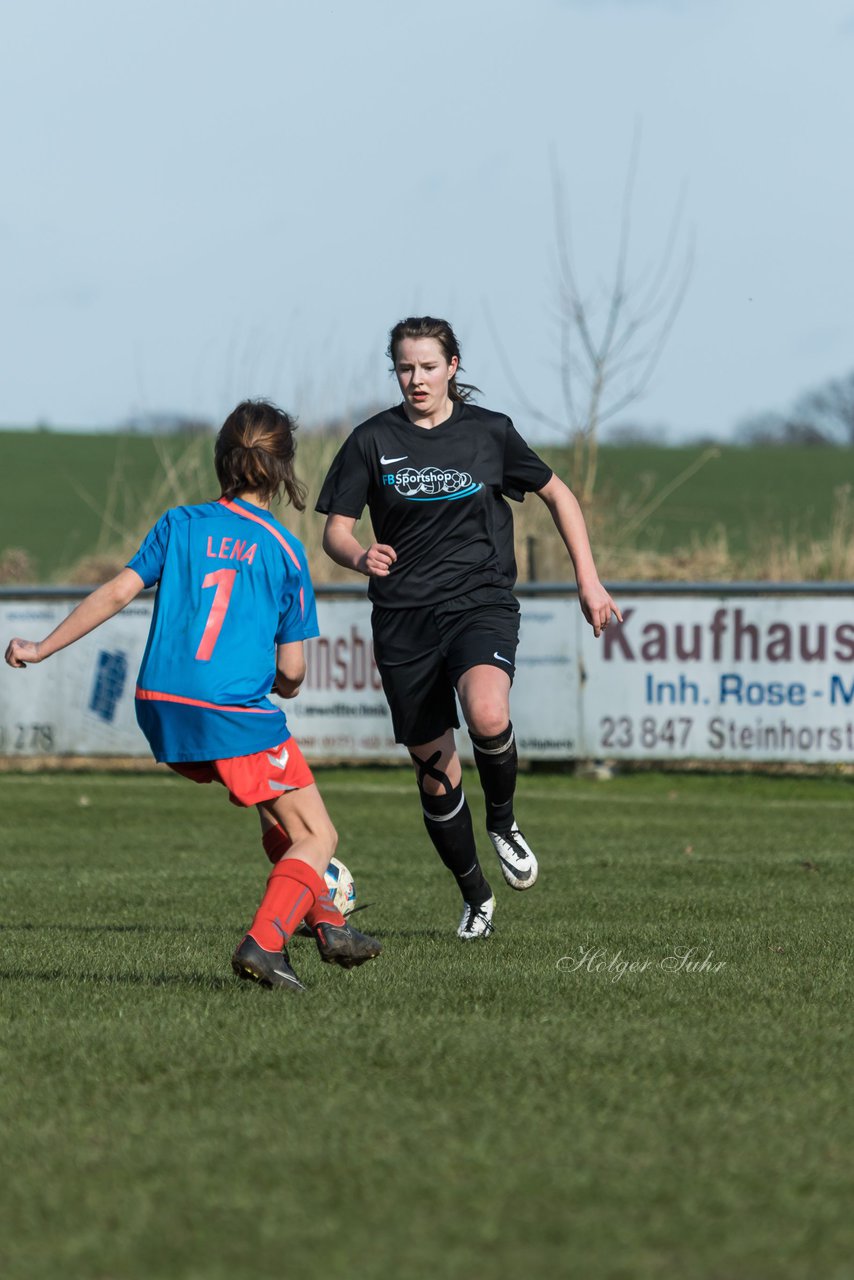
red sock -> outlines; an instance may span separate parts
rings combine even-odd
[[[274,866],[268,879],[266,892],[248,932],[263,949],[277,952],[287,945],[289,939],[317,898],[326,893],[325,881],[306,863],[297,858],[285,858]]]
[[[345,925],[344,916],[334,905],[328,889],[324,881],[324,891],[305,915],[305,921],[311,928],[320,923],[328,923],[338,926]],[[286,831],[278,825],[268,829],[261,839],[268,858],[275,865],[290,848],[292,843]]]
[[[327,923],[339,926],[345,925],[345,919],[341,912],[334,906],[333,899],[324,880],[324,894],[316,899],[315,903],[305,915],[305,921],[312,928],[321,923]]]

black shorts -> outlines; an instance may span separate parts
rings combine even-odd
[[[372,618],[375,657],[391,713],[396,742],[415,747],[440,737],[448,728],[459,728],[454,689],[461,676],[474,665],[491,665],[505,671],[513,681],[519,626],[519,604],[510,591],[503,588],[483,587],[445,602],[418,608],[396,609],[374,606]]]

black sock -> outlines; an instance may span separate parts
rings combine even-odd
[[[479,905],[492,896],[490,887],[483,875],[477,855],[470,811],[461,784],[447,794],[433,795],[421,793],[424,821],[428,834],[442,861],[454,877],[466,902]]]
[[[474,755],[486,804],[486,830],[504,833],[509,832],[514,822],[513,804],[515,791],[518,763],[513,725],[509,722],[507,728],[501,733],[492,737],[480,737],[470,732],[470,737],[474,747]]]

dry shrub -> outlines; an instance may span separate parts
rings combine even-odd
[[[120,554],[92,554],[84,556],[76,562],[64,577],[64,582],[74,585],[83,586],[97,586],[109,581],[118,574],[125,565],[127,557],[123,559]]]
[[[732,578],[733,560],[729,550],[726,529],[720,525],[704,540],[695,537],[687,547],[668,553],[639,549],[622,545],[603,553],[608,569],[608,576],[626,581],[720,581]]]
[[[200,502],[218,494],[212,466],[213,449],[211,437],[193,437],[176,453],[167,437],[154,437],[154,445],[160,464],[160,470],[148,493],[140,497],[126,482],[126,459],[118,455],[109,484],[105,502],[97,501],[80,483],[70,482],[80,498],[100,516],[101,526],[95,548],[77,561],[61,569],[56,576],[59,581],[81,584],[104,581],[111,576],[106,570],[114,564],[116,573],[137,550],[144,536],[164,511],[171,507]]]
[[[766,571],[760,576],[775,580],[854,581],[854,508],[850,483],[835,489],[828,537],[822,539],[772,536],[762,550],[762,558]]]
[[[686,548],[667,553],[611,541],[603,530],[597,538],[594,528],[592,535],[598,569],[610,581],[722,581],[733,578],[735,561],[729,550],[725,527],[719,526],[705,539],[694,538]],[[535,580],[555,582],[571,580],[572,570],[568,555],[546,511],[543,507],[535,519],[517,520],[516,553],[520,581],[532,581],[531,568],[535,569]],[[532,564],[528,539],[532,536],[536,539]]]
[[[36,570],[34,560],[26,550],[21,548],[7,548],[0,556],[0,584],[8,584],[21,585],[36,583]]]
[[[57,574],[59,581],[82,585],[99,584],[117,573],[135,553],[145,535],[167,508],[207,501],[220,495],[213,467],[213,438],[193,438],[177,453],[165,440],[155,440],[161,469],[149,491],[140,499],[125,485],[123,465],[118,459],[110,484],[106,503],[100,503],[78,486],[78,494],[101,516],[101,529],[95,549]],[[322,550],[323,519],[313,511],[322,482],[344,437],[306,433],[297,435],[297,474],[308,485],[307,509],[300,513],[286,503],[272,507],[273,514],[305,544],[315,582],[354,582],[353,573],[334,564]],[[356,532],[368,537],[370,526],[367,515]]]
[[[756,531],[745,552],[736,553],[730,549],[726,527],[718,524],[705,538],[695,536],[687,546],[669,553],[637,548],[626,539],[646,519],[632,519],[632,510],[650,513],[661,504],[646,482],[638,488],[638,497],[610,505],[594,499],[587,520],[600,572],[610,581],[722,582],[733,581],[854,581],[854,508],[851,485],[840,486],[834,493],[830,525],[827,535],[820,539],[797,532]],[[516,513],[516,550],[520,581],[565,581],[572,575],[568,557],[544,504],[528,501]]]
[[[680,475],[661,488],[652,475],[640,476],[635,491],[612,499],[596,496],[585,513],[600,572],[610,581],[803,581],[854,580],[854,508],[850,484],[836,490],[828,535],[818,539],[797,533],[757,532],[746,552],[737,554],[730,549],[726,528],[719,524],[704,538],[696,537],[686,546],[670,553],[637,548],[634,537],[647,520],[718,451],[710,448]],[[100,583],[119,570],[134,553],[148,530],[167,507],[209,500],[219,494],[212,467],[212,440],[193,439],[178,453],[158,441],[162,472],[144,499],[130,499],[118,465],[106,506],[98,506],[103,528],[95,550],[60,575],[63,582]],[[305,432],[298,435],[297,472],[308,488],[307,507],[301,514],[286,504],[273,509],[276,516],[305,544],[314,582],[354,584],[363,580],[330,560],[322,550],[323,518],[313,510],[321,485],[345,435]],[[521,505],[513,503],[519,581],[564,582],[571,580],[571,564],[545,505],[531,497]],[[33,569],[16,560],[21,577],[2,576],[8,558],[26,557],[26,553],[9,551],[0,562],[0,581],[33,581]],[[373,538],[367,511],[354,530],[365,546]]]
[[[306,433],[297,434],[296,472],[307,487],[306,510],[300,513],[286,503],[272,509],[274,514],[305,546],[313,581],[317,584],[328,583],[357,583],[360,579],[353,572],[334,563],[322,549],[324,517],[315,512],[314,508],[324,479],[347,433]],[[356,526],[355,533],[365,544],[373,539],[368,511]]]

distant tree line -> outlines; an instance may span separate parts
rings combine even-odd
[[[796,399],[790,411],[782,413],[768,412],[747,419],[737,427],[737,438],[745,444],[764,446],[790,445],[823,447],[832,446],[854,446],[854,370],[846,376],[830,380],[818,387],[807,391]]]

